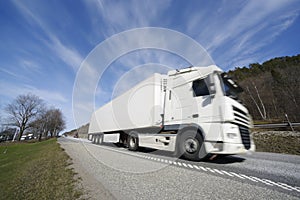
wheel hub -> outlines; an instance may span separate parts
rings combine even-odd
[[[196,152],[198,148],[198,144],[196,140],[191,138],[190,138],[186,140],[184,145],[185,147],[186,152],[190,153],[194,153]]]
[[[130,141],[129,142],[131,147],[134,147],[136,142],[135,143],[135,139],[134,138],[130,138]]]

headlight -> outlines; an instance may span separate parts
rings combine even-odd
[[[237,133],[227,133],[227,137],[231,139],[233,139],[237,137]]]

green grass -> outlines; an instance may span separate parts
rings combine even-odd
[[[51,139],[42,142],[30,143],[21,143],[1,145],[0,148],[0,199],[74,199],[79,198],[82,194],[81,190],[77,188],[77,180],[74,179],[75,172],[69,167],[70,163],[70,159],[56,141],[56,139]]]

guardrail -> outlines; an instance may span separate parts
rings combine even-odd
[[[291,127],[295,127],[300,126],[300,123],[279,123],[275,124],[254,124],[254,128],[280,128]]]

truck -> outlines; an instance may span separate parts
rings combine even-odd
[[[223,155],[241,154],[255,151],[255,147],[250,130],[253,125],[251,117],[247,109],[238,99],[238,95],[243,89],[229,77],[216,64],[204,67],[196,67],[192,66],[187,68],[172,70],[165,74],[156,73],[133,87],[95,111],[91,117],[88,134],[88,139],[97,144],[102,144],[108,142],[117,143],[133,151],[137,150],[141,147],[173,152],[177,156],[190,160],[200,160],[210,155],[224,154]]]

